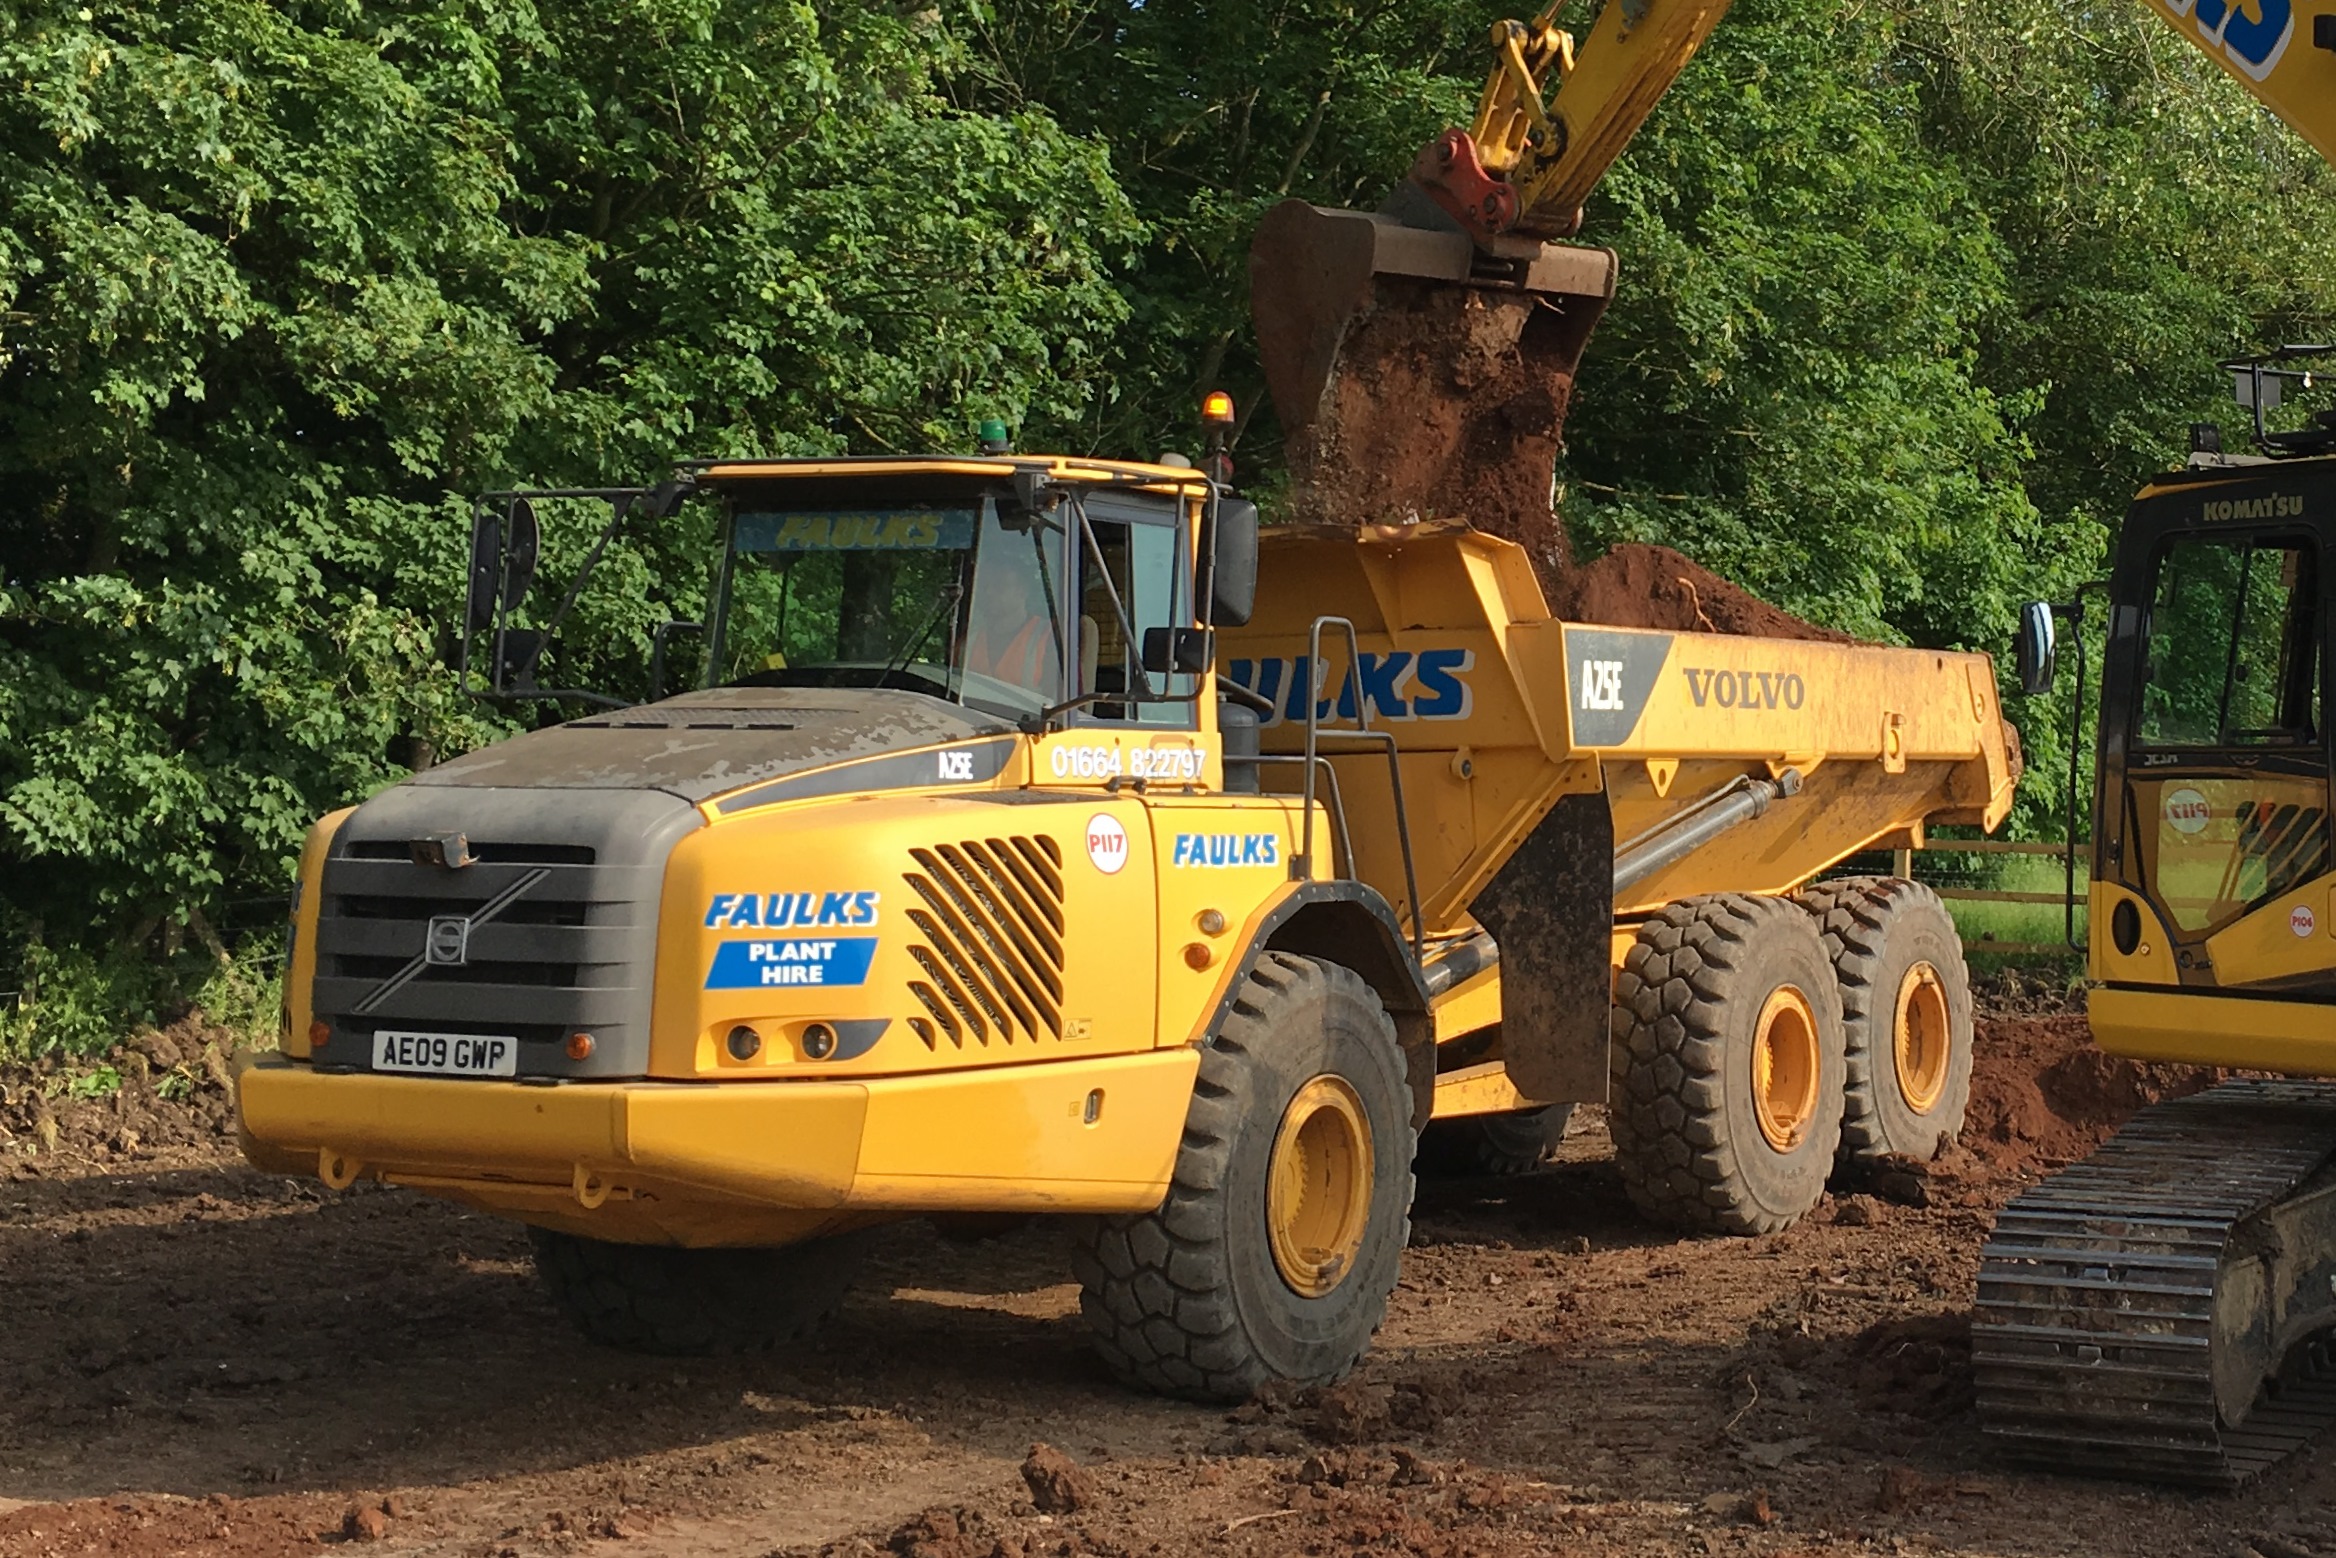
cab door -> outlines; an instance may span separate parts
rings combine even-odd
[[[2328,569],[2319,537],[2310,529],[2229,527],[2174,529],[2141,543],[2118,582],[2104,714],[2108,725],[2102,804],[2103,873],[2155,909],[2154,930],[2128,904],[2095,929],[2123,953],[2162,937],[2182,985],[2272,989],[2336,996],[2336,902],[2331,902],[2330,761],[2324,706],[2327,677]]]

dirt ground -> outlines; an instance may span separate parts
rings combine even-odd
[[[2144,1101],[2204,1084],[2198,1073],[2109,1062],[2082,1049],[2082,1020],[2039,1002],[1985,1022],[1967,1146],[1927,1170],[1848,1188],[1794,1231],[1763,1239],[1679,1240],[1631,1213],[1592,1110],[1552,1166],[1522,1179],[1423,1181],[1413,1248],[1377,1350],[1354,1381],[1331,1391],[1216,1410],[1131,1396],[1109,1382],[1084,1348],[1058,1233],[1039,1223],[987,1243],[948,1242],[920,1223],[889,1230],[862,1290],[814,1344],[748,1360],[674,1362],[599,1351],[569,1334],[533,1281],[515,1229],[399,1190],[342,1192],[254,1174],[235,1159],[201,1035],[173,1037],[171,1064],[120,1062],[121,1092],[75,1101],[52,1075],[7,1078],[0,1129],[0,1555],[269,1558],[363,1545],[384,1553],[699,1558],[703,1555],[1570,1554],[2336,1554],[2336,1459],[2317,1449],[2234,1497],[2178,1495],[2029,1475],[2001,1463],[1979,1436],[1970,1403],[1967,1319],[1979,1249],[1994,1207]]]

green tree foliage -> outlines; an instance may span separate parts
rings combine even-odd
[[[1194,392],[1221,383],[1241,397],[1243,469],[1270,488],[1279,445],[1245,324],[1248,232],[1276,199],[1374,206],[1433,132],[1468,115],[1485,62],[1490,0],[585,0],[32,0],[0,12],[0,715],[0,954],[114,1012],[168,987],[137,959],[209,935],[229,905],[279,892],[305,823],[397,776],[396,737],[458,750],[508,727],[459,695],[445,663],[470,493],[506,485],[650,480],[683,455],[965,447],[978,416],[1002,414],[1036,441],[1137,456],[1187,444]],[[2275,340],[2336,333],[2336,176],[2135,1],[1741,0],[1592,203],[1584,236],[1621,253],[1623,288],[1584,365],[1564,477],[1566,517],[1582,541],[1667,540],[1803,614],[1886,639],[1998,648],[2021,596],[2064,593],[2097,570],[2126,495],[2177,454],[2190,421],[2230,416],[2212,360]],[[639,673],[653,624],[702,600],[706,538],[681,524],[628,530],[576,620],[568,673]],[[2038,771],[2026,804],[2042,826],[2066,751],[2066,695],[2022,716]],[[596,520],[547,508],[547,574],[573,564]]]
[[[875,5],[713,0],[112,3],[13,6],[0,15],[0,609],[0,951],[45,942],[36,973],[208,934],[223,903],[281,891],[301,830],[396,775],[386,749],[405,733],[459,750],[499,728],[458,695],[439,655],[460,578],[465,492],[501,485],[642,479],[682,455],[960,444],[979,413],[1069,422],[1111,391],[1104,362],[1127,313],[1110,275],[1140,232],[1098,145],[1065,134],[1042,112],[965,114],[940,93],[962,50],[936,17]],[[703,557],[654,536],[630,542],[584,626],[598,656],[641,662],[656,596],[685,607],[702,586]],[[166,979],[107,983],[117,1006],[168,988]],[[554,530],[549,566],[572,558],[573,534]]]

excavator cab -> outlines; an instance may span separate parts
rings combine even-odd
[[[2109,580],[2089,898],[2088,1013],[2094,1041],[2109,1054],[2305,1077],[2336,1075],[2336,857],[2332,857],[2329,689],[2336,653],[2336,416],[2279,402],[2322,390],[2330,348],[2290,348],[2230,365],[2261,454],[2225,454],[2211,425],[2194,430],[2189,464],[2152,481],[2130,506]],[[2296,1449],[2336,1417],[2336,1092],[2312,1082],[2240,1080],[2147,1108],[2095,1154],[2022,1195],[2000,1214],[1983,1256],[1972,1332],[1982,1424],[2015,1455],[2050,1467],[2213,1487],[2232,1487]],[[2020,626],[2021,673],[2031,692],[2051,685],[2056,618],[2082,617],[2075,607],[2031,603]]]
[[[2336,918],[2330,915],[2329,733],[2325,716],[2331,543],[2336,541],[2336,460],[2201,469],[2202,480],[2161,481],[2134,504],[2113,579],[2103,693],[2102,789],[2097,805],[2095,976],[2111,983],[2289,993],[2336,1001]],[[2202,1039],[2218,1047],[2245,1040],[2220,1031]],[[2336,1064],[2336,1033],[2322,1065]]]
[[[2291,347],[2225,364],[2252,419],[2257,455],[2225,454],[2212,426],[2195,430],[2190,463],[2145,487],[2128,510],[2108,588],[2088,953],[2098,1039],[2113,1053],[2212,1064],[2336,1072],[2336,1029],[2304,1036],[2293,1005],[2215,999],[2212,1013],[2170,996],[2270,995],[2336,1003],[2336,839],[2331,836],[2331,737],[2327,715],[2336,579],[2336,412],[2318,406],[2336,349]],[[2051,683],[2057,609],[2037,601],[2025,610],[2018,647],[2022,678],[2034,692]]]

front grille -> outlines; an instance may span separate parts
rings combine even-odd
[[[657,793],[532,792],[405,786],[378,795],[345,824],[324,866],[318,926],[313,1012],[330,1029],[318,1059],[334,1065],[369,1066],[377,1029],[517,1036],[521,1075],[634,1076],[647,1070],[651,986],[663,868],[674,839],[697,822],[685,804]],[[493,904],[497,912],[471,924],[458,962],[430,962],[425,955],[433,919],[475,916]],[[451,829],[466,834],[471,863],[454,869],[416,861],[414,845]],[[593,1052],[581,1063],[564,1054],[565,1038],[578,1030],[594,1035]]]
[[[589,865],[594,863],[598,852],[588,846],[530,843],[467,843],[469,855],[475,861],[496,864],[516,864]],[[411,860],[414,853],[413,842],[398,840],[354,840],[345,851],[349,858],[368,860]]]
[[[1051,837],[1038,836],[966,841],[910,851],[916,868],[903,875],[916,904],[905,916],[922,938],[906,949],[924,977],[909,981],[910,994],[927,1015],[909,1017],[909,1026],[931,1050],[945,1041],[958,1048],[1060,1040],[1064,925],[1060,845]]]

